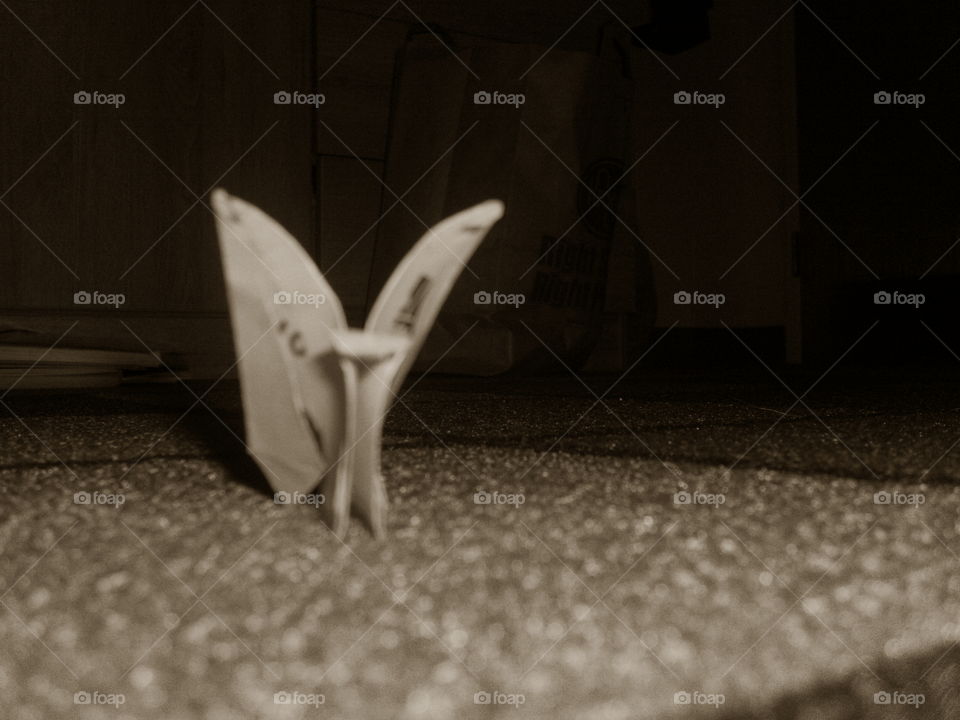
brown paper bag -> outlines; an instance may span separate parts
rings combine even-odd
[[[494,374],[510,370],[532,371],[565,364],[576,369],[584,363],[601,335],[611,244],[632,220],[633,196],[623,175],[628,166],[629,122],[633,86],[616,63],[586,52],[570,52],[523,44],[487,44],[451,52],[430,35],[409,41],[399,61],[389,142],[382,207],[384,214],[378,234],[370,289],[379,288],[386,276],[425,228],[443,217],[487,198],[503,199],[507,212],[464,270],[421,353],[416,369],[473,374]]]

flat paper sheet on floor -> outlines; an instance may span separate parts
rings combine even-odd
[[[300,502],[303,494],[313,493],[319,484],[335,533],[344,536],[352,509],[363,518],[377,538],[384,534],[387,498],[379,468],[383,420],[452,286],[489,229],[503,214],[503,204],[493,199],[458,213],[428,230],[395,269],[374,304],[363,329],[348,329],[340,301],[306,252],[278,223],[254,206],[218,189],[212,194],[240,377],[248,451],[263,471],[280,502]]]
[[[150,353],[75,347],[55,347],[62,339],[68,342],[73,338],[65,338],[69,331],[58,338],[46,338],[52,344],[8,344],[4,342],[13,338],[29,338],[38,343],[43,339],[42,335],[28,330],[4,328],[0,330],[0,390],[55,389],[107,387],[120,385],[126,371],[131,371],[140,379],[155,379],[160,373],[160,360]]]

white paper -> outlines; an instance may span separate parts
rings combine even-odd
[[[276,492],[309,494],[320,485],[334,532],[344,536],[352,510],[365,520],[377,538],[385,533],[387,500],[380,465],[383,420],[452,287],[467,262],[504,209],[501,201],[489,200],[444,220],[425,234],[398,265],[377,298],[363,329],[348,329],[339,299],[300,244],[260,209],[217,188],[212,195],[240,378],[248,449]]]

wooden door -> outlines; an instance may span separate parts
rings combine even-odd
[[[7,322],[53,331],[80,322],[67,338],[93,336],[108,344],[143,348],[121,320],[152,349],[181,353],[211,372],[231,361],[227,316],[212,214],[206,206],[209,190],[220,184],[274,215],[313,253],[313,109],[273,104],[276,91],[310,90],[312,70],[311,6],[306,2],[276,4],[259,0],[210,1],[201,3],[130,3],[117,0],[50,4],[12,0],[0,12],[0,105],[4,117],[0,127],[0,209],[0,310]],[[125,296],[121,307],[75,304],[74,294],[85,291]]]

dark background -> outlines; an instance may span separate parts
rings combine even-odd
[[[326,269],[363,237],[329,274],[354,324],[363,320],[376,232],[363,234],[379,218],[396,58],[410,31],[430,22],[460,42],[505,41],[556,44],[557,50],[593,50],[599,26],[619,21],[637,27],[657,19],[647,2],[478,3],[286,2],[137,3],[104,0],[81,4],[10,3],[0,26],[0,238],[0,311],[5,319],[57,333],[79,318],[76,335],[104,338],[103,344],[137,344],[115,320],[120,317],[154,348],[177,355],[199,377],[216,375],[231,362],[229,330],[211,212],[199,201],[217,182],[277,217]],[[674,306],[678,282],[654,262],[658,330],[679,325],[651,358],[651,362],[752,361],[723,326],[744,330],[772,362],[830,363],[877,320],[881,320],[854,352],[862,361],[950,360],[958,255],[960,163],[956,125],[960,53],[951,51],[960,29],[960,7],[944,2],[909,8],[894,2],[717,3],[709,12],[711,39],[672,55],[633,48],[629,61],[638,86],[636,145],[645,149],[676,119],[678,126],[636,169],[637,231],[687,285],[726,293],[729,302],[719,311]],[[727,94],[724,108],[692,114],[671,104],[672,92],[686,88]],[[272,105],[277,88],[319,89],[332,100],[318,111]],[[923,291],[929,300],[921,310],[875,307],[871,293],[883,288]],[[128,302],[117,312],[73,306],[72,295],[81,288],[124,293]],[[121,109],[73,105],[73,92],[83,89],[125,93]],[[927,95],[920,109],[873,105],[873,93],[886,89]]]

